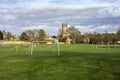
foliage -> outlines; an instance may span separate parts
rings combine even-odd
[[[36,30],[28,30],[24,32],[28,35],[29,39],[27,40],[32,41],[36,40],[36,36],[35,38],[36,33],[35,35]]]
[[[77,28],[73,27],[69,27],[68,30],[69,36],[72,40],[72,43],[79,43],[80,41],[81,34],[79,30]]]
[[[119,40],[120,42],[120,27],[119,27],[116,34],[118,42]]]
[[[95,32],[93,34],[91,33],[87,33],[82,36],[84,36],[83,39],[87,39],[85,38],[89,39],[89,43],[92,44],[103,44],[114,43],[114,45],[117,41],[117,39],[116,34],[110,33],[104,33],[102,34]]]
[[[71,27],[68,28],[69,37],[71,38],[73,44],[74,43],[82,43],[97,44],[116,44],[118,40],[119,42],[120,40],[120,29],[119,27],[116,34],[114,33],[107,33],[107,30],[105,30],[105,33],[99,33],[95,32],[91,33],[85,33],[81,35],[80,31],[76,28],[71,26]],[[60,41],[64,41],[66,40],[62,39],[62,32],[60,28],[59,31],[59,35],[58,36]]]
[[[13,36],[11,32],[7,32],[6,34],[6,38],[7,40],[11,40],[12,37],[13,39]]]
[[[20,37],[20,40],[27,41],[29,40],[29,36],[24,32],[23,32]]]
[[[0,30],[0,40],[3,40],[3,34]]]
[[[41,41],[42,40],[43,41],[46,36],[45,31],[42,29],[38,30],[34,29],[35,30],[28,30],[22,33],[21,36],[21,40],[34,41]]]
[[[107,30],[105,30],[105,33],[99,33],[95,32],[91,33],[86,33],[81,35],[80,31],[76,28],[72,26],[71,25],[68,29],[68,36],[67,36],[64,38],[62,38],[62,31],[60,28],[59,31],[58,36],[53,36],[53,38],[59,38],[59,41],[63,42],[67,41],[65,40],[69,38],[67,37],[69,37],[72,43],[82,43],[97,44],[110,44],[108,43],[114,44],[118,42],[116,41],[120,41],[120,29],[119,27],[116,33],[107,33]],[[27,30],[21,34],[20,38],[21,40],[32,41],[43,41],[47,35],[46,34],[44,30],[42,29],[35,29],[33,30]],[[13,36],[10,32],[7,32],[5,33],[6,37],[5,35],[5,40],[9,40],[14,37]],[[4,39],[3,38],[2,32],[0,30],[0,40]]]
[[[40,41],[44,41],[44,40],[46,36],[46,34],[44,30],[42,29],[40,29],[39,34],[38,40]]]

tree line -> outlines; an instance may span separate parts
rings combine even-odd
[[[93,33],[89,33],[81,34],[81,33],[77,28],[73,27],[69,27],[68,30],[68,36],[71,40],[71,43],[82,43],[97,44],[104,44],[113,43],[117,43],[117,41],[120,41],[120,28],[117,29],[116,33],[107,33],[107,31],[104,32],[106,33],[99,33],[95,32]],[[20,37],[19,35],[20,40],[25,41],[44,41],[44,40],[47,36],[45,31],[42,29],[38,29],[40,30],[34,29],[36,30],[27,30],[21,33]],[[5,39],[6,38],[5,40],[10,40],[11,37],[13,37],[12,33],[8,32],[7,31],[5,35],[6,35]],[[62,36],[60,35],[62,35],[61,31],[60,31],[58,36],[53,36],[51,37],[56,38],[58,37],[60,42],[61,40],[62,42],[61,38]],[[3,40],[4,38],[3,33],[4,32],[0,31],[0,40]]]
[[[24,32],[22,32],[22,34],[20,36],[20,40],[27,41],[44,41],[45,37],[47,36],[44,30],[42,29],[38,30],[37,29],[33,30],[28,30]]]
[[[4,32],[0,31],[0,40],[11,40],[9,39],[14,38],[11,32],[7,32],[3,31]]]
[[[89,33],[81,34],[81,31],[80,33],[79,29],[76,28],[71,26],[71,27],[68,28],[68,36],[71,40],[71,43],[81,43],[96,44],[108,44],[109,43],[114,44],[118,42],[116,41],[120,41],[120,27],[118,28],[116,33],[107,33],[106,29],[104,33],[96,33],[98,32]],[[61,29],[59,33],[60,41],[61,41],[62,36],[61,31]]]
[[[36,30],[27,30],[21,33],[21,35],[19,37],[20,40],[23,41],[43,41],[45,39],[46,35],[45,31],[42,29],[38,30],[34,29]],[[4,32],[0,31],[0,40],[8,40],[8,41],[12,39],[13,41],[14,39],[14,35],[12,33],[3,31]]]

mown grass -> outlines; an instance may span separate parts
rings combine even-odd
[[[43,45],[38,47],[34,47],[32,57],[30,54],[30,49],[29,45],[0,45],[0,80],[120,80],[120,48],[112,47],[103,46],[99,45],[94,45],[80,44],[78,45],[60,45],[60,56],[58,56],[57,51],[57,45]],[[16,47],[16,46],[17,46],[17,50]]]

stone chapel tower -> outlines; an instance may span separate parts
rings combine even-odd
[[[68,33],[68,25],[66,24],[62,24],[62,39],[64,39],[66,44],[70,44],[71,43]]]
[[[64,38],[68,37],[68,25],[66,24],[62,24],[62,38]]]

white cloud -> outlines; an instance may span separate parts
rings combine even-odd
[[[92,27],[95,25],[91,25],[85,26],[78,25],[74,26],[78,29],[79,29],[79,30],[82,34],[87,33],[92,33],[96,30]]]
[[[45,25],[38,25],[36,26],[30,26],[22,27],[21,29],[25,31],[28,30],[36,30],[37,28],[37,30],[41,29],[45,30],[46,33],[50,35],[57,35],[58,33],[59,28],[58,27],[54,27]]]
[[[58,29],[61,25],[62,23],[66,23],[72,25],[78,25],[75,27],[78,27],[81,31],[82,29],[82,33],[88,32],[99,31],[104,32],[104,29],[114,30],[112,31],[115,32],[115,27],[111,28],[111,25],[115,25],[119,26],[120,16],[120,8],[118,5],[120,4],[120,0],[79,0],[1,0],[0,3],[0,25],[7,25],[11,28],[4,27],[6,28],[3,28],[14,32],[14,29],[17,33],[18,32],[28,29],[32,29],[36,28],[37,29],[41,28],[45,29],[47,33],[54,34],[56,34]],[[110,27],[106,27],[110,25]]]
[[[28,9],[36,9],[51,8],[65,8],[69,9],[67,8],[71,9],[72,7],[72,9],[77,8],[86,8],[90,7],[105,6],[109,6],[112,4],[107,2],[104,1],[104,2],[97,0],[2,0],[1,2],[0,0],[0,4],[6,6],[14,8],[16,7],[20,7]]]
[[[0,25],[0,30],[2,31],[11,32],[14,36],[15,34],[20,35],[23,30],[20,28],[16,26],[8,25]]]
[[[100,25],[102,26],[98,26],[98,31],[99,29],[106,30],[108,29],[112,26],[109,25]]]
[[[17,18],[15,16],[11,15],[0,15],[0,19],[1,19],[5,21],[11,20],[15,20]]]
[[[104,33],[106,29],[109,33],[115,33],[117,30],[119,26],[117,25],[97,25],[93,24],[93,25],[84,26],[76,25],[75,27],[79,29],[79,30],[82,34],[87,33],[94,33],[92,32]]]

